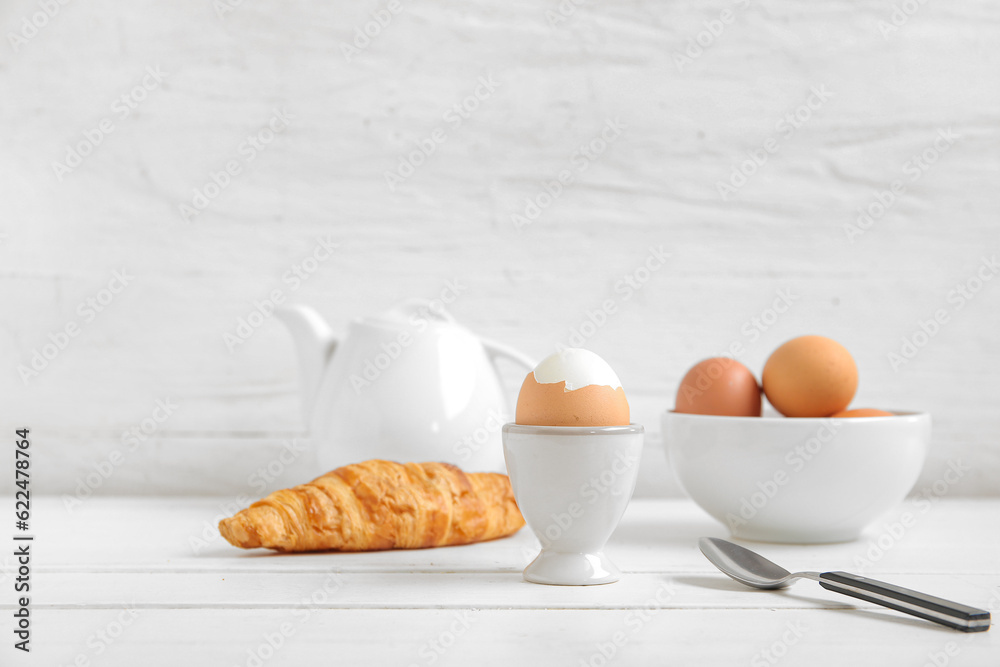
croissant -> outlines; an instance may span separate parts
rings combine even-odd
[[[496,473],[466,473],[448,463],[399,463],[381,460],[371,460],[338,468],[306,484],[274,492],[219,524],[219,532],[232,545],[243,548],[265,547],[285,552],[330,550],[357,551],[422,548],[464,544],[495,539],[513,534],[525,524],[517,507],[508,476]]]

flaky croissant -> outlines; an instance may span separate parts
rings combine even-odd
[[[381,460],[370,460],[336,469],[306,484],[274,492],[228,519],[220,520],[219,529],[223,537],[234,546],[245,548],[263,547],[289,552],[329,550],[354,551],[421,548],[464,544],[489,540],[513,534],[525,524],[516,505],[508,476],[496,473],[465,473],[455,466],[444,463],[399,463]]]

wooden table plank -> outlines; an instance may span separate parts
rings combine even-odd
[[[264,550],[242,551],[227,544],[216,531],[217,519],[242,507],[228,498],[198,498],[98,497],[68,512],[59,499],[45,497],[35,500],[32,526],[38,536],[36,567],[38,571],[203,571],[266,571],[323,572],[334,568],[344,572],[412,571],[427,572],[518,572],[537,554],[538,542],[526,528],[511,538],[467,546],[424,550],[367,553],[277,554]],[[1000,573],[1000,499],[943,499],[923,510],[911,500],[875,524],[860,541],[828,545],[747,544],[791,569],[863,570],[862,574],[905,573]],[[630,504],[621,525],[609,542],[608,553],[626,572],[705,572],[706,562],[695,545],[699,536],[728,537],[728,531],[688,500],[636,499]],[[894,529],[905,512],[914,516],[911,528]],[[12,559],[0,556],[0,565],[9,568]]]
[[[827,591],[814,582],[803,581],[788,590],[760,591],[744,587],[714,570],[701,573],[664,574],[630,573],[613,585],[587,587],[534,585],[524,582],[520,573],[291,573],[190,573],[41,573],[35,578],[33,604],[36,609],[67,608],[119,608],[123,606],[142,608],[295,608],[310,604],[321,608],[450,609],[629,609],[654,605],[667,608],[765,608],[769,609],[879,607]],[[903,574],[893,576],[890,582],[978,606],[1000,606],[1000,575]],[[4,599],[0,609],[14,607]]]
[[[538,546],[527,529],[506,540],[454,548],[360,554],[283,555],[234,549],[213,534],[222,498],[99,498],[68,511],[56,497],[34,501],[33,652],[39,664],[176,665],[181,659],[194,664],[263,666],[335,660],[340,664],[411,665],[546,663],[601,667],[613,662],[775,665],[780,659],[812,665],[885,664],[998,664],[1000,653],[996,632],[967,635],[833,594],[808,581],[782,592],[748,591],[712,569],[696,548],[698,535],[725,535],[727,531],[686,500],[634,500],[608,550],[627,573],[618,584],[594,587],[546,587],[524,583],[519,572]],[[891,529],[898,517],[917,506],[903,505],[858,542],[833,545],[752,545],[777,561],[795,569],[856,569],[854,558],[882,542],[885,554],[873,559],[864,574],[1000,611],[1000,543],[996,531],[1000,500],[943,499],[926,510],[899,536]],[[6,556],[0,588],[9,588],[13,562]],[[13,618],[4,611],[0,631],[10,636]],[[0,597],[0,609],[11,610],[14,600]],[[192,539],[204,539],[206,544],[194,549]]]
[[[601,667],[610,664],[744,665],[806,664],[818,667],[852,665],[925,665],[933,655],[959,651],[949,662],[955,665],[995,665],[1000,657],[1000,640],[995,632],[967,635],[888,612],[863,610],[684,610],[655,608],[646,610],[284,610],[234,609],[226,611],[181,609],[121,611],[115,610],[38,610],[33,658],[38,664],[68,665],[79,656],[98,664],[176,667],[181,662],[200,665],[274,666],[312,664],[418,666],[544,664]],[[109,643],[101,639],[102,630],[107,638],[113,630],[119,637]]]

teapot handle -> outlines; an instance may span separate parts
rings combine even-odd
[[[536,364],[531,358],[515,349],[501,343],[489,339],[481,338],[480,339],[491,361],[495,365],[497,358],[505,358],[523,367],[529,372],[533,370]]]

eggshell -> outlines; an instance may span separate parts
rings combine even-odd
[[[594,352],[581,348],[564,348],[542,360],[533,370],[536,381],[540,384],[565,382],[567,392],[589,385],[605,385],[615,388],[622,386],[618,376],[607,362]]]
[[[554,426],[601,426],[628,425],[630,417],[628,403],[622,387],[613,388],[607,385],[587,385],[567,392],[565,381],[550,383],[538,383],[533,372],[526,375],[517,401],[515,421],[519,424]]]
[[[775,350],[767,361],[762,374],[763,391],[770,402],[779,412],[788,417],[826,417],[847,408],[854,396],[858,385],[858,373],[856,364],[847,349],[832,339],[820,336],[810,335],[792,339]]]
[[[588,350],[579,348],[565,348],[542,360],[525,379],[518,397],[515,418],[517,424],[556,426],[603,426],[628,425],[630,417],[628,404],[619,379],[609,364],[598,355]]]
[[[757,382],[751,371],[734,359],[722,357],[703,360],[690,369],[680,383],[675,402],[675,412],[708,415],[760,417],[761,413],[761,392]]]
[[[867,417],[890,416],[894,416],[894,413],[878,409],[866,408],[857,408],[853,409],[840,411],[831,415],[834,418],[860,418]]]

